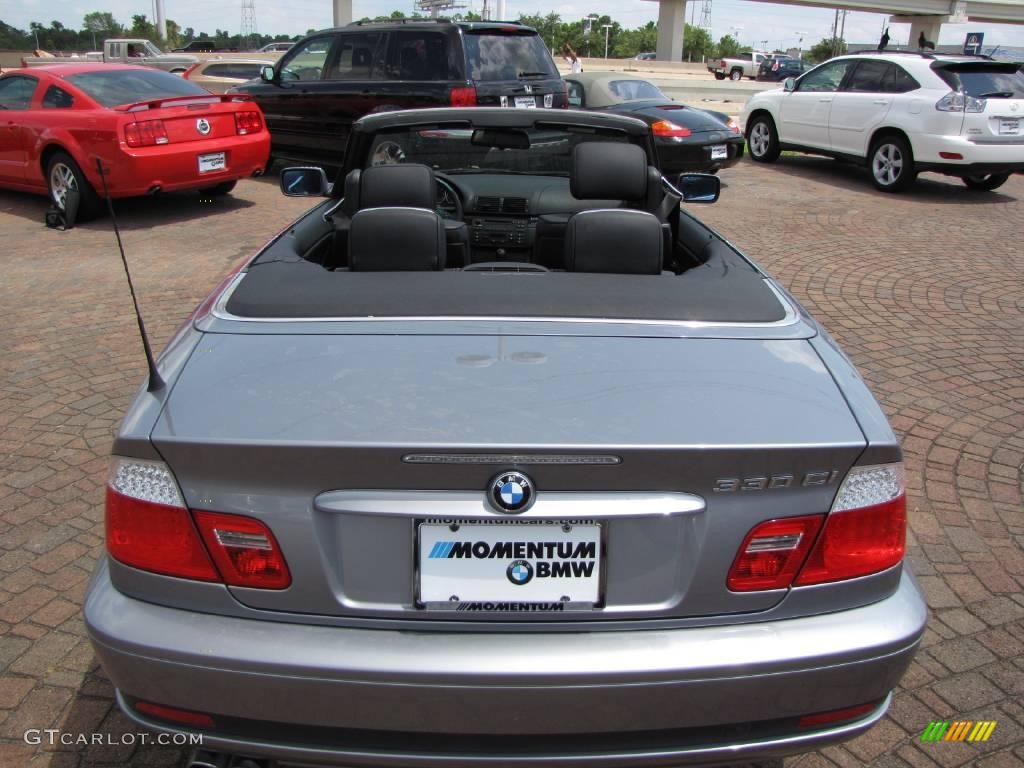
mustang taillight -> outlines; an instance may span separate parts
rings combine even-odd
[[[880,572],[901,562],[905,552],[906,504],[903,464],[896,463],[853,468],[847,475],[827,516],[816,515],[769,520],[759,524],[747,534],[728,574],[727,583],[731,591],[752,591],[802,586],[849,579]]]
[[[246,516],[206,512],[191,513],[185,505],[175,479],[167,466],[161,462],[117,457],[113,459],[106,495],[106,534],[108,554],[115,560],[139,569],[186,579],[226,583],[230,585],[281,590],[290,584],[290,575],[282,553],[270,530],[262,522]]]
[[[692,135],[691,130],[667,120],[659,120],[652,125],[652,132],[655,136],[666,137],[687,137]]]
[[[263,129],[263,123],[260,112],[255,111],[235,112],[235,116],[236,134],[243,135],[257,133]]]
[[[477,102],[477,95],[476,88],[472,86],[456,87],[451,88],[449,96],[451,107],[469,107],[476,106]]]
[[[170,143],[167,135],[165,126],[162,120],[147,120],[127,124],[124,129],[126,145],[133,147],[160,145]]]

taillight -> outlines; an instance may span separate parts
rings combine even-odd
[[[472,86],[454,87],[450,90],[450,107],[469,107],[476,106],[477,102],[477,95],[476,88]]]
[[[652,132],[655,136],[664,137],[687,137],[692,135],[692,132],[684,126],[680,126],[668,120],[659,120],[652,125]]]
[[[562,87],[563,89],[563,102],[561,108],[565,109],[569,109],[570,106],[569,101],[569,90],[567,82],[563,81]]]
[[[180,76],[184,79],[190,79],[190,74],[201,65],[198,63],[188,67]]]
[[[727,66],[727,64],[725,60],[724,59],[720,61],[719,66],[721,68],[726,68]]]
[[[734,118],[729,118],[726,124],[730,129],[733,133],[740,134],[741,132],[740,126]]]
[[[290,574],[278,543],[266,525],[249,516],[200,511],[189,513],[170,469],[162,462],[114,457],[106,495],[106,528],[107,550],[115,560],[136,568],[179,578],[226,583],[230,585],[269,589],[282,589],[290,585]]]
[[[206,545],[226,583],[233,586],[273,589],[283,589],[290,585],[290,574],[277,542],[265,524],[253,518],[230,514],[196,511],[195,518]]]
[[[876,573],[901,563],[905,552],[906,502],[903,463],[854,467],[844,479],[829,514],[774,519],[757,524],[746,536],[728,574],[727,585],[731,591],[753,591],[803,586],[844,580]]]
[[[235,116],[236,134],[243,135],[257,133],[263,129],[263,123],[260,112],[255,111],[235,112]]]
[[[794,583],[799,586],[849,579],[882,571],[900,563],[905,555],[906,505],[904,472],[902,463],[853,468],[844,480],[817,543]]]
[[[982,98],[976,98],[961,91],[955,91],[947,94],[938,101],[935,105],[936,110],[940,111],[949,112],[981,113],[985,111],[987,100]]]
[[[162,462],[115,458],[112,464],[106,495],[106,530],[107,550],[113,558],[127,565],[144,570],[182,578],[206,581],[220,581],[219,576],[204,547],[170,470]]]
[[[175,708],[143,701],[137,701],[134,706],[137,711],[160,719],[188,725],[211,728],[215,726],[215,722],[209,714]]]
[[[727,583],[731,591],[752,591],[788,588],[803,563],[825,515],[808,516],[778,519],[762,522],[748,533],[729,572]]]
[[[169,141],[164,124],[162,120],[146,120],[127,124],[124,129],[127,146],[136,147],[167,144]]]
[[[858,719],[877,709],[881,702],[876,701],[868,703],[825,712],[801,716],[798,721],[798,728],[811,728]]]

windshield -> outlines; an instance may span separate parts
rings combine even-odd
[[[464,40],[469,78],[476,81],[493,81],[543,77],[558,78],[558,73],[551,55],[541,39],[535,32],[526,33],[517,29],[509,32],[498,30],[466,30]]]
[[[185,96],[211,96],[209,92],[197,85],[180,77],[160,70],[138,68],[140,69],[115,69],[108,71],[93,71],[70,75],[66,79],[101,105],[108,107],[168,97]]]
[[[163,55],[161,51],[150,42],[147,41],[144,43],[145,53],[146,56],[159,56]]]
[[[976,98],[1008,98],[1019,99],[1024,98],[1024,75],[1012,65],[988,64],[980,66],[969,64],[962,65],[951,65],[938,70],[938,74],[955,90],[962,90],[967,94]]]
[[[628,141],[623,134],[591,131],[578,132],[559,127],[472,130],[467,128],[406,129],[379,133],[375,137],[364,167],[396,163],[420,163],[446,173],[508,173],[569,176],[572,165],[572,150],[578,144],[590,141]]]

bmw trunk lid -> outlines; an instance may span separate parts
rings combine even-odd
[[[287,590],[231,589],[241,604],[268,611],[392,620],[480,619],[457,605],[492,606],[502,621],[551,619],[539,606],[554,606],[560,620],[648,619],[758,613],[780,602],[786,590],[735,594],[726,588],[726,574],[746,531],[767,518],[827,512],[842,478],[865,446],[864,437],[825,366],[806,339],[740,339],[517,335],[209,334],[205,335],[182,372],[152,433],[153,443],[175,473],[188,507],[255,516],[272,528],[293,573]],[[473,568],[501,565],[494,601]],[[454,582],[437,569],[452,552],[467,554]],[[510,591],[525,578],[535,591]],[[526,494],[529,508],[512,509]]]

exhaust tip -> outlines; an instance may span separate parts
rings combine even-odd
[[[152,186],[147,192],[148,195],[154,195],[162,191],[162,187],[158,184]]]
[[[268,760],[237,756],[208,750],[197,749],[190,756],[185,764],[186,768],[273,768],[274,763]]]

